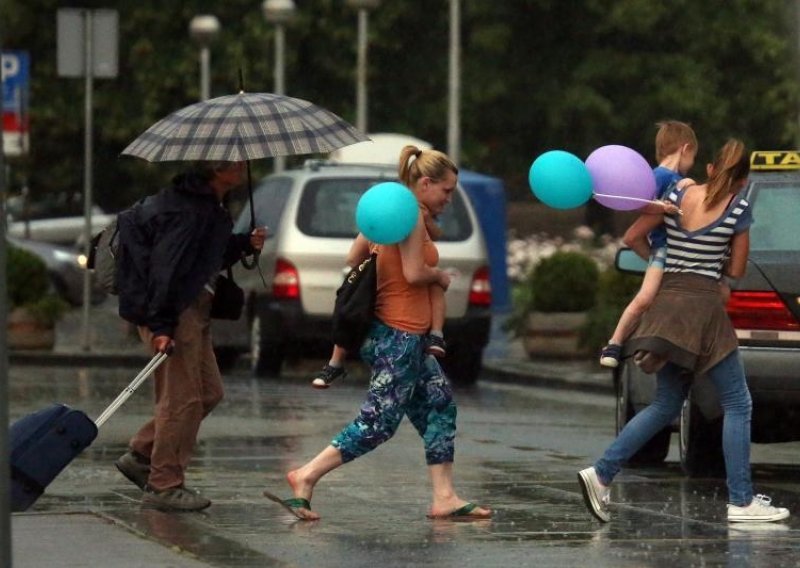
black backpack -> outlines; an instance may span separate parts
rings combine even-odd
[[[372,253],[368,258],[350,271],[337,291],[332,321],[333,331],[332,337],[335,344],[350,351],[360,348],[374,320],[377,280],[377,253]]]

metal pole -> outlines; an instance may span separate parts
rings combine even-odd
[[[275,30],[275,53],[274,76],[274,84],[275,94],[281,95],[285,95],[285,36],[284,25],[277,22]],[[274,171],[277,173],[284,171],[286,161],[285,156],[276,156],[274,160]]]
[[[795,63],[799,71],[800,69],[800,0],[796,0],[795,4],[796,38],[796,46],[797,50],[795,59]],[[797,125],[797,130],[795,138],[795,147],[800,149],[800,108],[798,108]]]
[[[460,83],[461,75],[460,48],[460,30],[461,26],[460,19],[460,0],[450,0],[450,25],[448,99],[448,156],[458,165],[460,161],[461,140],[460,125],[460,97],[461,87]]]
[[[6,190],[4,144],[2,131],[0,129],[0,226],[4,238],[0,239],[0,567],[10,567],[12,562],[11,522],[10,503],[10,466],[9,462],[10,446],[8,439],[9,404],[8,369],[7,314],[7,274],[6,263],[7,259],[6,242],[6,212],[5,208]]]
[[[201,94],[201,101],[209,100],[210,96],[210,49],[207,45],[203,45],[200,50],[201,86],[200,84]]]
[[[84,70],[85,74],[85,112],[84,185],[84,217],[85,215],[83,246],[84,254],[88,259],[91,237],[92,193],[92,149],[93,139],[92,135],[93,123],[92,119],[93,69],[93,14],[91,10],[84,10],[85,48]],[[90,287],[91,283],[89,271],[84,269],[83,290],[82,347],[83,351],[91,351],[90,330],[90,308],[91,300]]]
[[[366,85],[367,77],[367,42],[368,20],[368,11],[362,8],[358,10],[358,36],[357,59],[357,82],[356,105],[357,112],[356,127],[361,131],[367,133],[367,89]]]

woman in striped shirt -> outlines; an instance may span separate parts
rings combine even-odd
[[[677,418],[690,389],[692,377],[713,382],[724,411],[723,442],[729,497],[727,516],[729,522],[765,522],[781,520],[789,516],[789,510],[771,506],[769,498],[762,495],[753,496],[750,472],[750,426],[752,405],[734,331],[721,300],[719,282],[723,276],[738,278],[744,274],[749,250],[749,229],[752,219],[749,202],[738,196],[749,174],[748,156],[742,142],[732,139],[727,142],[708,169],[708,181],[701,185],[692,185],[669,192],[668,199],[682,211],[682,216],[653,216],[652,226],[643,228],[642,238],[660,222],[666,225],[668,251],[662,284],[653,303],[624,347],[622,356],[632,356],[645,372],[657,372],[657,391],[654,401],[631,420],[594,466],[580,471],[578,477],[587,507],[600,521],[609,522],[610,484],[622,465],[653,437]]]

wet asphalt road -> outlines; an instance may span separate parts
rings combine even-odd
[[[298,522],[260,495],[264,488],[290,496],[282,475],[311,457],[355,414],[366,385],[364,377],[351,378],[326,391],[313,391],[299,373],[281,381],[258,380],[241,370],[226,376],[226,399],[205,422],[186,483],[208,495],[215,503],[204,513],[167,514],[139,507],[139,491],[118,473],[111,462],[124,451],[128,437],[150,416],[150,390],[146,385],[102,429],[96,441],[52,485],[31,511],[62,512],[94,512],[212,566],[591,566],[595,567],[654,566],[800,566],[800,444],[754,446],[754,478],[757,492],[771,494],[776,504],[789,507],[795,514],[785,523],[754,528],[730,526],[724,520],[726,494],[723,481],[686,479],[675,462],[674,450],[664,468],[628,469],[613,484],[614,522],[602,526],[586,512],[575,477],[613,438],[613,397],[486,382],[455,393],[459,408],[455,482],[461,496],[496,510],[492,521],[461,523],[425,519],[430,492],[421,444],[409,422],[404,422],[395,438],[371,454],[331,473],[318,486],[312,503],[323,519],[312,523]],[[10,368],[11,420],[57,400],[97,416],[136,373],[131,368],[118,370],[19,366]]]

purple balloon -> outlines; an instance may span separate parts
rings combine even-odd
[[[584,162],[592,178],[593,184],[594,198],[603,205],[616,210],[625,211],[638,209],[646,205],[646,201],[654,199],[656,191],[656,182],[652,167],[648,163],[638,152],[625,146],[617,145],[607,145],[599,148],[592,152]]]

